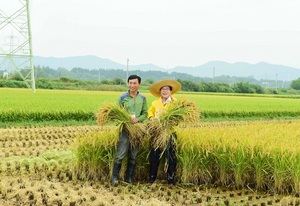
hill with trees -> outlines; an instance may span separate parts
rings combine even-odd
[[[211,61],[202,65],[194,66],[185,66],[183,65],[168,69],[148,63],[149,64],[133,65],[129,65],[128,70],[131,71],[159,71],[171,73],[185,73],[199,78],[203,78],[217,76],[228,76],[232,78],[251,77],[259,81],[264,80],[292,81],[293,80],[300,77],[300,68],[295,68],[283,65],[277,65],[264,62],[260,62],[255,64],[251,64],[246,62],[241,62],[229,63],[221,61]],[[127,65],[125,64],[115,62],[111,60],[91,55],[85,56],[76,56],[59,58],[55,57],[46,57],[34,56],[34,65],[37,66],[55,68],[53,69],[64,68],[70,71],[73,68],[96,69],[102,69],[127,70]]]
[[[174,72],[152,71],[128,70],[128,75],[132,74],[136,74],[141,76],[143,80],[148,80],[157,81],[163,79],[179,79],[186,80],[194,82],[207,82],[216,83],[214,82],[223,83],[233,85],[238,82],[246,82],[259,85],[265,88],[289,88],[291,82],[289,81],[263,80],[258,80],[252,77],[233,77],[226,75],[211,77],[196,77],[192,75],[184,73]],[[70,70],[63,68],[54,69],[47,67],[36,66],[36,79],[43,78],[57,78],[66,77],[71,79],[75,79],[87,81],[101,82],[107,80],[111,81],[112,80],[118,78],[126,81],[127,75],[127,71],[120,69],[87,69],[76,67]]]
[[[36,88],[41,89],[52,89],[87,90],[110,91],[123,91],[127,89],[126,81],[127,71],[120,70],[106,69],[90,70],[79,68],[74,68],[70,71],[63,68],[56,69],[52,69],[48,67],[36,67]],[[129,71],[127,75],[136,74],[142,76],[142,89],[148,90],[150,85],[156,81],[162,79],[175,79],[181,82],[183,91],[200,92],[238,93],[276,94],[298,94],[297,87],[292,89],[277,87],[267,87],[264,85],[260,85],[260,82],[252,78],[241,78],[232,83],[232,78],[225,76],[217,77],[213,79],[207,78],[200,79],[191,75],[176,72],[170,73],[158,71]],[[0,87],[26,88],[26,86],[18,73],[14,73],[7,79],[0,78]],[[270,82],[270,85],[276,85],[276,82]]]

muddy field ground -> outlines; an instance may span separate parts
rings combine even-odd
[[[71,153],[72,147],[78,133],[97,130],[97,127],[91,126],[85,126],[81,127],[54,127],[32,128],[20,128],[0,129],[0,205],[113,205],[255,205],[259,206],[266,205],[300,205],[300,200],[299,195],[281,195],[270,192],[257,192],[250,189],[236,190],[232,188],[218,187],[211,185],[192,185],[182,184],[170,185],[166,184],[165,180],[160,180],[151,185],[146,182],[136,182],[132,185],[121,182],[116,186],[111,186],[108,177],[100,177],[96,180],[86,180],[76,177],[69,167],[65,167],[61,159],[64,155],[68,156]],[[50,160],[49,156],[57,154],[60,158]]]

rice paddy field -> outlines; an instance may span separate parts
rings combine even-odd
[[[153,185],[147,183],[149,165],[147,159],[149,152],[149,138],[145,135],[141,146],[133,186],[123,182],[126,160],[124,160],[120,176],[121,182],[116,186],[110,186],[111,171],[118,135],[116,127],[111,125],[100,127],[96,124],[94,116],[104,102],[115,102],[121,92],[69,91],[38,90],[34,93],[25,89],[0,89],[0,205],[258,205],[300,205],[300,123],[299,106],[300,101],[299,97],[247,96],[235,96],[183,93],[176,95],[177,99],[186,98],[196,102],[201,113],[200,121],[192,125],[182,124],[177,127],[177,151],[178,165],[176,173],[176,185],[167,185],[164,169],[164,160],[160,166],[158,179]],[[148,99],[149,106],[154,98],[146,90],[144,94]],[[48,122],[41,125],[41,121]]]
[[[38,90],[34,94],[28,89],[12,89],[0,88],[0,115],[0,127],[2,122],[12,122],[10,123],[22,122],[28,124],[31,122],[35,125],[42,122],[57,121],[60,123],[65,122],[89,122],[89,124],[95,123],[95,114],[102,104],[106,102],[115,102],[121,92],[115,92],[68,90]],[[300,100],[299,96],[282,96],[260,95],[238,95],[234,96],[231,94],[227,96],[223,95],[194,93],[181,93],[174,95],[178,98],[186,98],[197,103],[201,114],[201,121],[218,120],[238,120],[255,119],[298,118],[300,114],[299,104]],[[155,98],[147,91],[141,93],[147,97],[149,107]]]

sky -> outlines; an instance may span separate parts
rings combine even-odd
[[[67,57],[71,56],[92,55],[108,59],[126,65],[129,58],[129,65],[152,64],[165,68],[172,68],[178,66],[198,66],[211,61],[224,61],[229,63],[246,62],[253,64],[264,62],[288,66],[300,69],[300,0],[294,0],[169,0],[111,0],[107,1],[101,0],[30,0],[30,11],[32,38],[33,54],[38,56]]]

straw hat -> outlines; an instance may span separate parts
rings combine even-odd
[[[165,86],[169,86],[172,87],[172,94],[174,94],[181,89],[181,83],[175,80],[160,80],[162,81],[155,82],[155,83],[151,85],[150,90],[151,94],[157,97],[160,97],[161,96],[160,91],[161,88]]]

